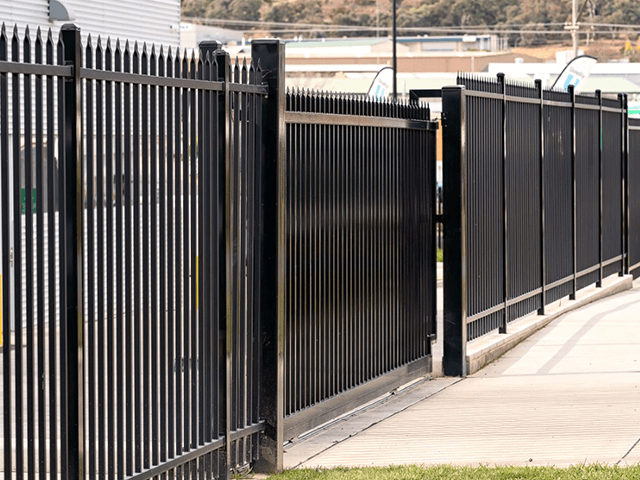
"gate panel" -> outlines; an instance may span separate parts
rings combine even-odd
[[[435,313],[435,131],[426,108],[306,92],[293,92],[286,95],[285,232],[284,257],[286,277],[285,281],[284,384],[285,439],[290,439],[430,370],[431,338],[430,323]]]

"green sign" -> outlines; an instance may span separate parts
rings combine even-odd
[[[26,209],[26,205],[25,188],[21,188],[21,213],[25,215]],[[37,189],[33,188],[33,213],[36,213],[36,190]]]

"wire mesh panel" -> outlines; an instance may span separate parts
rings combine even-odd
[[[3,410],[1,431],[3,456],[0,465],[5,478],[32,478],[65,477],[68,453],[66,412],[68,405],[65,387],[69,374],[66,360],[66,313],[65,253],[61,245],[68,221],[60,212],[60,192],[64,191],[57,170],[64,156],[62,133],[62,113],[59,108],[64,102],[64,82],[71,77],[71,69],[63,66],[62,44],[49,33],[45,38],[39,29],[34,37],[28,28],[23,38],[18,37],[17,28],[11,34],[3,24],[0,34],[0,125],[0,186],[2,234],[0,238],[1,271],[0,281],[1,287],[0,323],[2,330],[2,378],[1,382]]]
[[[285,438],[289,439],[366,401],[363,397],[388,392],[390,385],[421,371],[427,371],[435,314],[435,195],[435,177],[435,128],[429,121],[429,110],[423,107],[372,101],[354,97],[299,91],[286,95],[286,233],[285,408]]]

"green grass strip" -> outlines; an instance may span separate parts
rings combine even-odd
[[[307,469],[293,470],[277,475],[270,476],[268,480],[450,480],[564,480],[640,480],[640,465],[624,467],[593,464],[587,464],[564,468],[544,466],[517,467],[513,466],[503,466],[491,467],[487,466],[473,467],[436,466],[432,467],[408,466],[320,469]]]

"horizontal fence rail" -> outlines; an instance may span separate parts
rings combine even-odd
[[[320,92],[292,91],[286,94],[286,134],[285,193],[283,261],[285,265],[284,389],[285,441],[365,402],[364,396],[375,397],[430,370],[431,338],[435,335],[435,186],[435,125],[430,121],[428,108],[417,105],[394,104]]]
[[[567,295],[575,297],[576,291],[594,283],[600,286],[604,278],[612,274],[622,275],[632,269],[624,264],[631,261],[633,226],[632,186],[635,121],[631,120],[627,129],[626,97],[604,98],[600,92],[593,96],[543,90],[539,81],[535,86],[507,82],[502,74],[496,79],[462,75],[458,79],[459,88],[448,88],[442,116],[451,121],[445,129],[445,149],[451,149],[450,157],[461,165],[458,171],[445,168],[445,196],[449,185],[453,185],[451,194],[455,196],[458,188],[464,189],[466,198],[447,215],[447,196],[445,200],[445,251],[447,230],[460,233],[465,248],[443,253],[445,257],[462,255],[463,260],[459,267],[466,284],[461,297],[456,288],[445,289],[445,313],[456,311],[463,319],[464,335],[452,330],[452,341],[465,343],[495,330],[506,334],[509,322],[534,312],[543,314],[547,305]],[[456,230],[452,216],[461,219],[464,229]],[[463,350],[449,351],[458,358]],[[464,309],[454,306],[463,301]]]

